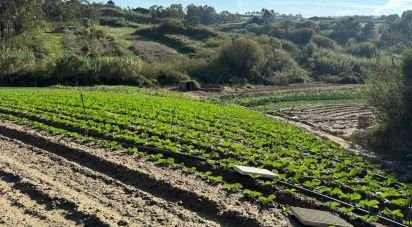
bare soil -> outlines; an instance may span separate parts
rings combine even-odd
[[[349,141],[355,131],[360,128],[358,120],[359,116],[369,116],[371,124],[374,117],[374,109],[366,104],[351,103],[349,104],[336,104],[303,106],[285,109],[271,113],[273,114],[281,116],[290,120],[301,122],[320,129],[321,130]]]
[[[278,93],[285,92],[294,92],[317,91],[325,91],[334,90],[351,89],[359,87],[359,85],[345,85],[323,84],[318,84],[312,83],[314,84],[293,84],[286,86],[277,86],[257,85],[226,87],[223,92],[209,92],[201,91],[189,92],[192,96],[208,97],[243,96],[245,95],[250,96],[262,94],[268,94],[276,92]]]
[[[161,44],[154,42],[150,41],[146,41],[136,40],[133,43],[134,50],[137,51],[142,58],[148,61],[168,61],[172,60],[177,57],[178,57],[179,54],[173,49]]]
[[[0,225],[13,226],[119,226],[292,226],[290,220],[275,207],[264,208],[248,201],[242,200],[239,193],[228,194],[218,185],[210,185],[194,175],[187,175],[176,170],[159,167],[143,158],[127,154],[120,151],[109,151],[81,144],[66,138],[39,131],[7,121],[0,120],[0,195]]]

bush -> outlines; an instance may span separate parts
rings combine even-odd
[[[73,54],[67,53],[57,60],[54,70],[54,78],[55,82],[67,85],[90,85],[98,83],[98,79],[94,73],[91,72],[95,71],[94,66],[89,58]]]
[[[367,42],[363,42],[361,43],[354,44],[349,48],[349,52],[355,56],[372,58],[376,56],[378,51],[377,47],[373,43]]]
[[[137,57],[129,56],[131,57],[101,57],[95,59],[95,73],[99,79],[99,81],[105,84],[109,84],[114,85],[119,84],[142,85],[147,83],[146,79],[141,76],[140,73],[142,67],[140,59]]]
[[[27,77],[32,75],[36,69],[36,59],[33,52],[26,49],[16,49],[2,48],[0,51],[0,84],[9,85],[16,85],[22,83],[29,82]]]
[[[0,50],[0,74],[5,77],[13,75],[19,75],[31,73],[34,68],[35,64],[35,57],[33,53],[27,49],[19,49],[15,50],[13,49],[5,48]]]
[[[267,46],[270,48],[281,49],[282,47],[282,43],[279,39],[272,37],[267,36],[269,35],[261,35],[257,37],[256,40],[260,45]]]
[[[190,77],[183,73],[177,71],[171,70],[162,70],[161,69],[160,74],[157,78],[158,83],[162,85],[175,85],[179,84],[179,82],[187,80],[191,79],[190,78]]]
[[[368,71],[372,71],[375,70],[376,61],[366,58],[357,57],[349,54],[344,53],[334,50],[318,48],[319,49],[315,49],[309,59],[309,66],[310,64],[315,75],[325,75],[329,74],[334,75],[338,75],[346,80],[340,82],[343,83],[357,83],[362,82],[366,79],[368,75]],[[388,66],[388,62],[385,58],[385,66]]]
[[[100,19],[100,25],[110,26],[115,27],[128,27],[129,25],[129,23],[124,19],[126,18],[120,17],[103,17],[101,18]]]
[[[301,52],[297,45],[290,41],[286,40],[281,40],[282,49],[288,52],[292,57],[296,59],[297,58],[300,56],[301,56]]]
[[[312,38],[311,42],[315,43],[318,47],[322,48],[331,49],[335,49],[337,45],[335,41],[331,39],[320,35],[316,35],[316,36]]]
[[[288,39],[295,43],[300,44],[307,44],[312,38],[316,33],[314,30],[307,28],[301,28],[303,29],[298,29],[291,32],[287,34]]]
[[[171,34],[179,33],[183,33],[185,28],[182,20],[174,19],[166,19],[168,20],[164,20],[160,26],[159,25],[158,31],[162,33],[173,33]]]
[[[135,57],[99,57],[93,58],[70,54],[65,54],[64,56],[57,60],[54,72],[54,77],[57,83],[69,85],[83,85],[106,84],[116,85],[117,84],[141,85],[149,83],[146,79],[140,75],[141,67],[141,62],[139,58]]]
[[[369,103],[377,109],[377,115],[380,127],[373,132],[370,137],[369,145],[380,148],[387,154],[393,155],[398,153],[401,154],[410,153],[412,146],[411,140],[412,136],[411,110],[408,104],[406,94],[408,94],[405,86],[404,85],[404,77],[401,72],[401,69],[397,67],[384,67],[378,64],[375,73],[371,73],[366,87],[363,92]],[[411,56],[405,55],[404,58],[404,68],[407,61],[411,60]]]

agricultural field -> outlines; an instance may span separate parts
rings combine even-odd
[[[271,90],[273,91],[250,92],[229,94],[224,96],[219,97],[219,99],[225,102],[240,105],[254,110],[263,112],[277,110],[302,106],[306,105],[325,104],[357,103],[366,103],[362,99],[360,91],[360,87],[344,86],[340,87],[336,86],[324,86],[314,87],[308,86],[310,87],[294,88],[282,87],[281,89]]]
[[[367,129],[368,125],[364,126],[359,125],[359,117],[365,116],[369,119],[367,124],[371,127],[374,117],[374,109],[365,104],[353,103],[349,103],[347,104],[330,104],[310,105],[288,108],[277,111],[269,112],[269,114],[282,117],[307,124],[312,126],[316,126],[322,130],[343,138],[349,140],[355,131],[363,127]]]
[[[97,216],[88,217],[87,203],[79,203],[78,207],[85,220],[94,220],[100,223],[137,223],[178,224],[189,220],[185,225],[231,225],[235,224],[249,226],[287,226],[294,221],[288,219],[289,206],[296,206],[333,211],[355,226],[369,226],[378,223],[386,225],[406,225],[408,217],[407,204],[411,189],[379,164],[362,156],[351,153],[335,143],[319,138],[296,127],[234,104],[248,104],[252,107],[271,102],[295,102],[299,94],[258,98],[249,98],[230,103],[222,102],[213,103],[202,99],[166,91],[131,88],[99,87],[82,89],[58,87],[54,88],[0,88],[0,135],[22,140],[32,146],[45,150],[55,156],[78,163],[80,169],[87,168],[96,171],[86,176],[95,179],[94,175],[104,175],[96,181],[110,182],[105,176],[116,179],[110,187],[119,187],[134,194],[136,189],[140,198],[145,191],[158,198],[143,196],[147,200],[156,200],[143,203],[159,207],[158,212],[165,212],[174,217],[161,220],[132,219],[133,214],[126,215],[129,220],[119,220],[117,215],[133,208],[118,211],[111,216],[104,216],[104,212],[111,214],[110,210],[99,211]],[[7,183],[11,188],[21,178],[35,177],[17,167],[24,165],[11,151],[0,156],[0,166],[8,166],[0,174],[1,183]],[[259,176],[242,176],[233,171],[234,165],[244,165],[269,169],[278,176],[276,180],[266,180]],[[317,91],[303,101],[326,100],[356,100],[356,94],[344,90],[335,92]],[[129,203],[131,207],[142,205],[141,201],[137,198]],[[50,198],[45,191],[34,187],[41,194]],[[53,171],[59,172],[63,166],[44,174],[53,175]],[[118,205],[124,198],[115,197],[104,201],[118,199]],[[154,177],[149,173],[162,173],[166,175]],[[50,158],[40,154],[40,150],[34,157]],[[69,192],[65,200],[74,200]],[[48,161],[39,161],[47,166]],[[73,170],[74,174],[83,173]],[[114,206],[112,210],[121,209]]]

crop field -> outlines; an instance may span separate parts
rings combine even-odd
[[[171,92],[129,88],[121,89],[100,87],[79,89],[59,88],[0,88],[0,119],[6,120],[52,134],[66,137],[82,143],[110,150],[122,150],[130,154],[130,158],[137,156],[144,157],[159,166],[184,172],[189,176],[195,176],[213,187],[221,186],[229,193],[241,194],[243,200],[252,201],[265,210],[275,206],[287,213],[288,206],[301,206],[309,208],[322,208],[336,212],[355,226],[366,226],[378,222],[389,225],[402,223],[406,225],[408,217],[407,204],[412,191],[406,184],[398,181],[396,177],[368,159],[352,154],[333,142],[321,139],[292,125],[272,119],[259,113],[236,105],[223,103],[215,104]],[[266,180],[258,176],[240,176],[233,171],[234,165],[244,165],[269,169],[278,176],[277,180]],[[299,94],[258,98],[251,98],[236,102],[251,108],[269,102],[293,102]],[[310,100],[357,99],[353,92],[339,91],[335,92],[315,92],[306,99]]]
[[[300,107],[287,108],[276,111],[269,111],[270,114],[277,115],[288,119],[305,123],[319,128],[325,131],[349,140],[350,137],[359,126],[358,117],[361,116],[368,116],[371,122],[374,117],[374,109],[365,104],[355,103],[348,103],[346,104],[331,104],[309,105],[300,106]]]
[[[326,87],[326,88],[316,88],[308,90],[295,90],[276,91],[267,93],[255,94],[247,94],[228,96],[222,97],[221,99],[226,102],[233,103],[259,111],[275,110],[300,106],[306,105],[323,104],[350,103],[357,103],[362,102],[362,98],[358,88],[349,88],[339,89]]]

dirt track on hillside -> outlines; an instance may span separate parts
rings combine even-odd
[[[258,206],[247,201],[240,201],[240,194],[228,194],[219,186],[212,186],[192,175],[185,175],[177,171],[158,167],[142,158],[135,157],[121,152],[111,152],[83,145],[55,136],[13,124],[7,121],[0,121],[0,225],[13,226],[72,226],[77,225],[90,226],[211,226],[290,226],[288,219],[275,208],[262,209]]]

